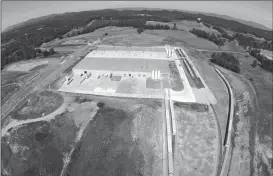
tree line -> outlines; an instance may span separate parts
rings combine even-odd
[[[213,53],[211,57],[210,61],[220,66],[230,70],[237,73],[240,73],[240,65],[238,59],[233,56],[233,55],[229,53],[222,52],[220,53]]]
[[[248,36],[245,34],[236,33],[234,37],[234,39],[236,39],[238,41],[239,45],[247,47],[246,46],[252,47],[250,48],[263,49],[273,51],[273,47],[272,40],[271,41],[263,40],[259,40],[251,36]]]
[[[235,32],[250,33],[268,40],[272,40],[272,31],[268,31],[255,28],[242,24],[238,22],[215,17],[208,16],[201,14],[194,14],[186,12],[163,10],[119,10],[106,9],[102,10],[88,11],[76,12],[72,12],[61,14],[55,14],[30,20],[8,31],[1,33],[1,43],[3,44],[1,47],[1,57],[2,69],[6,64],[24,59],[28,59],[36,57],[35,54],[35,48],[45,43],[57,38],[61,39],[63,35],[76,28],[83,28],[91,21],[95,19],[101,19],[102,17],[107,20],[117,21],[115,25],[122,27],[131,26],[137,28],[144,28],[146,21],[156,21],[169,22],[175,20],[188,20],[195,21],[199,16],[204,22],[204,23],[225,28],[229,28]],[[222,45],[224,40],[214,35],[209,37],[209,39],[218,45]],[[100,27],[98,26],[94,28],[88,28],[83,31],[76,32],[76,35],[91,32]],[[272,41],[264,43],[265,47],[263,48],[272,48]],[[150,14],[147,16],[138,16],[138,14]],[[103,25],[107,26],[109,24],[103,24]],[[162,29],[161,25],[158,29]],[[242,43],[241,39],[237,39]],[[167,27],[164,25],[163,29]]]
[[[220,33],[222,34],[220,35],[224,38],[229,39],[227,40],[231,41],[235,38],[233,36],[228,34],[225,30],[220,27],[216,26],[211,27],[216,30]]]
[[[268,71],[273,72],[273,60],[269,59],[265,56],[262,53],[261,55],[261,50],[257,49],[250,49],[250,52],[249,52],[251,56],[255,57],[259,62],[260,60],[261,65],[261,69],[262,67],[263,69]],[[253,63],[253,66],[257,65]]]
[[[225,44],[226,40],[226,39],[223,38],[219,35],[211,34],[205,31],[193,28],[194,29],[190,30],[190,32],[199,37],[202,38],[206,39],[213,42],[214,43],[219,46],[223,46]]]

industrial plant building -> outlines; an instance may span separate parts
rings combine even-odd
[[[165,78],[170,76],[169,63],[172,59],[169,58],[170,54],[176,52],[169,52],[167,47],[135,47],[99,46],[96,50],[91,52],[79,63],[73,68],[73,73],[77,75],[85,76],[86,75],[90,76],[94,78],[118,76],[125,77],[140,77],[145,78],[149,77],[154,79],[158,79]]]

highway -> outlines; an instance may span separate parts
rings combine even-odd
[[[67,56],[67,61],[63,64],[58,65],[55,67],[48,69],[47,69],[42,72],[38,76],[33,79],[31,83],[29,83],[22,87],[19,91],[14,94],[2,105],[1,109],[1,113],[2,125],[5,118],[28,96],[37,88],[41,88],[49,84],[56,79],[59,74],[60,74],[71,65],[78,60],[78,57],[83,56],[84,56],[95,47],[91,45],[90,46],[88,45],[83,48],[83,49],[76,51],[69,56]]]

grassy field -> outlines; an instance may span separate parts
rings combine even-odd
[[[253,85],[255,90],[257,94],[257,96],[259,107],[257,110],[258,112],[258,124],[259,128],[258,129],[259,135],[261,139],[266,139],[266,136],[270,136],[270,120],[272,116],[272,85],[273,87],[272,78],[272,73],[269,72],[262,69],[259,65],[255,68],[251,66],[251,65],[255,59],[251,56],[235,54],[233,55],[239,60],[240,64],[241,71],[240,74],[241,75],[248,80],[252,78],[251,84]],[[239,86],[241,85],[237,85],[235,86]]]
[[[8,84],[15,83],[16,79],[19,77],[27,74],[27,72],[7,72],[3,71],[5,72],[1,72],[1,86],[3,86]]]
[[[216,171],[217,165],[217,161],[218,153],[217,147],[218,143],[216,127],[216,123],[214,119],[214,115],[207,105],[193,105],[191,106],[180,103],[175,103],[174,106],[177,128],[177,146],[176,161],[175,165],[176,169],[176,175],[214,175]]]
[[[13,83],[3,86],[1,86],[1,104],[4,104],[9,97],[14,93],[18,91],[20,88],[17,84]]]
[[[269,136],[265,134],[261,134],[261,130],[263,130],[267,123],[261,125],[261,121],[266,119],[260,117],[260,98],[258,95],[258,93],[250,82],[243,77],[236,74],[220,68],[230,82],[234,90],[236,97],[236,104],[234,120],[234,135],[232,139],[233,144],[232,163],[230,171],[230,175],[273,175],[270,173],[272,153],[271,146],[272,140]]]
[[[6,134],[11,133],[2,137],[2,172],[10,173],[7,175],[25,175],[32,176],[42,173],[45,175],[60,175],[61,171],[64,171],[64,175],[137,175],[162,175],[162,128],[157,128],[163,124],[162,109],[162,102],[158,100],[146,100],[125,98],[125,99],[86,95],[77,96],[64,93],[64,107],[56,113],[48,115],[53,117],[53,120],[24,124],[26,125],[10,128]],[[36,106],[39,110],[40,95],[29,99],[28,105]],[[42,95],[47,97],[52,96],[47,93]],[[79,132],[83,129],[83,133]]]
[[[240,55],[235,55],[239,60],[241,63],[240,68],[241,66],[241,75],[248,79],[253,78],[251,82],[254,87],[256,91],[258,100],[259,108],[257,109],[258,113],[258,129],[259,135],[261,139],[266,139],[266,136],[271,136],[270,129],[270,120],[272,117],[272,95],[273,97],[272,90],[273,85],[272,80],[272,73],[269,72],[264,70],[259,66],[255,67],[254,69],[251,65],[255,59],[256,58],[254,58],[250,56],[248,57]]]
[[[152,21],[148,21],[147,20],[146,25],[154,25],[158,24],[163,25],[167,25],[171,27],[171,29],[174,25],[175,22],[178,30],[189,31],[194,28],[197,29],[199,29],[210,33],[219,34],[219,32],[200,23],[195,22],[197,21],[193,21],[181,20],[183,21],[168,22],[170,23],[164,22]]]
[[[2,71],[1,74],[1,104],[4,104],[9,98],[10,97],[16,92],[20,89],[20,85],[18,84],[20,81],[22,77],[27,76],[27,72],[8,72]],[[22,80],[21,83],[23,83]]]
[[[61,43],[66,42],[70,40],[81,40],[93,41],[97,39],[98,37],[102,37],[106,31],[109,35],[101,42],[102,44],[117,45],[139,45],[143,46],[158,45],[172,44],[179,45],[185,45],[198,48],[205,49],[210,49],[212,50],[219,49],[217,45],[207,40],[199,38],[187,31],[183,31],[175,30],[177,31],[169,30],[145,30],[140,34],[138,34],[136,28],[128,27],[123,27],[125,28],[120,27],[108,26],[94,31],[94,32],[76,36],[54,41],[48,43],[43,45],[43,47],[53,47],[60,46]],[[55,49],[62,52],[70,50],[63,47],[59,47]],[[183,21],[180,24],[186,26]],[[195,24],[192,25],[195,26]]]
[[[219,67],[219,68],[230,83],[231,87],[232,86],[235,97],[235,108],[234,119],[233,124],[234,134],[232,138],[232,155],[230,171],[229,175],[249,175],[254,172],[253,163],[254,158],[253,154],[255,146],[254,144],[255,138],[255,124],[256,119],[255,114],[256,107],[255,102],[256,97],[255,96],[249,87],[249,85],[240,77],[234,73]]]
[[[161,81],[159,80],[155,80],[151,78],[147,78],[146,81],[146,88],[159,89],[161,88]]]
[[[89,123],[84,132],[81,141],[77,144],[67,169],[67,174],[72,175],[128,175],[162,175],[162,135],[162,129],[158,128],[162,123],[161,113],[160,111],[161,103],[154,103],[150,100],[140,101],[132,99],[124,99],[108,98],[89,96],[91,98],[92,97],[91,101],[101,102],[100,109],[91,122]]]
[[[41,117],[49,114],[59,108],[63,102],[63,98],[60,94],[48,91],[44,91],[42,92],[36,92],[32,94],[28,97],[21,103],[20,104],[16,111],[15,110],[12,114],[12,118],[22,120],[27,119],[31,119]]]
[[[171,62],[169,66],[170,70],[170,85],[172,90],[175,91],[182,91],[184,88],[184,86],[180,76],[179,72],[175,63],[173,62]]]
[[[197,48],[204,49],[213,50],[217,50],[218,48],[218,46],[211,42],[205,39],[199,38],[194,35],[191,33],[186,31],[170,30],[146,30],[142,33],[147,34],[145,33],[149,34],[156,35],[160,37],[164,37],[164,39],[161,45],[169,44],[172,45],[184,45]]]
[[[14,175],[35,176],[43,174],[44,175],[60,175],[61,169],[62,171],[63,162],[62,158],[63,154],[71,150],[71,145],[73,144],[77,129],[72,118],[66,114],[58,115],[55,119],[48,122],[40,122],[32,123],[10,131],[10,135],[2,137],[1,140],[1,149],[2,173],[10,173],[7,175]]]
[[[240,47],[236,45],[234,41],[230,41],[232,42],[227,42],[225,45],[220,47],[221,50],[229,51],[238,52],[246,53],[246,51]]]
[[[144,46],[159,45],[161,44],[164,38],[159,36],[149,34],[144,32],[140,34],[137,34],[136,31],[131,31],[131,33],[132,34],[128,35],[121,33],[121,35],[117,35],[108,37],[104,39],[101,43],[103,44],[119,46],[132,46],[130,45],[139,46]]]
[[[233,73],[221,67],[217,66],[223,72],[230,82],[236,94],[237,104],[235,119],[234,120],[235,136],[233,139],[234,149],[232,163],[231,175],[237,175],[244,174],[248,175],[249,171],[255,175],[269,174],[270,158],[273,156],[269,146],[272,144],[267,141],[272,141],[270,129],[270,123],[272,116],[272,73],[266,71],[258,66],[254,68],[251,65],[255,59],[253,57],[245,55],[233,54],[240,62],[240,66],[241,70],[240,74]],[[203,57],[203,61],[205,63],[209,61]],[[212,53],[205,53],[208,56]],[[216,111],[221,108],[215,108]],[[240,169],[236,168],[239,166],[240,162]],[[208,86],[212,89],[214,87]],[[197,64],[203,62],[197,62]],[[252,81],[248,80],[252,78]],[[218,87],[222,84],[218,84]]]
[[[186,51],[190,58],[193,63],[205,82],[209,88],[212,92],[217,101],[218,102],[214,105],[213,105],[220,123],[221,134],[222,138],[222,143],[223,141],[226,128],[228,113],[229,98],[227,89],[225,85],[221,79],[217,74],[214,69],[209,63],[208,59],[201,53],[197,51],[189,50],[187,49]]]
[[[29,70],[30,71],[38,71],[42,69],[47,67],[49,65],[47,64],[41,64],[43,65],[39,65]]]

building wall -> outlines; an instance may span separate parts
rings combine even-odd
[[[112,73],[112,76],[132,77],[138,77],[147,78],[160,79],[164,77],[164,78],[169,77],[169,74],[163,73],[157,70],[155,70],[152,72],[134,72],[122,71],[118,71],[100,70],[89,70],[77,69],[73,69],[73,73],[76,75],[86,74],[85,73],[86,70],[87,74],[91,73],[91,77],[94,78],[98,78],[99,76],[104,77],[110,77]],[[155,77],[155,73],[157,74]],[[154,72],[154,76],[153,74]]]
[[[91,73],[91,77],[105,76],[105,77],[107,76],[109,77],[112,73],[112,76],[117,76],[128,77],[132,76],[130,77],[151,77],[152,75],[152,73],[148,72],[135,72],[121,71],[117,71],[101,70],[89,70],[77,69],[73,69],[73,73],[77,75],[85,74],[85,71],[87,71],[87,73]]]

